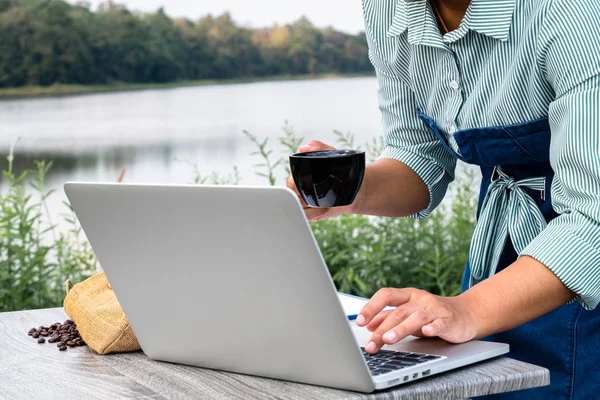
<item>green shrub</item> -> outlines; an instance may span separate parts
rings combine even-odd
[[[52,164],[41,161],[36,162],[34,170],[27,170],[16,177],[12,170],[14,144],[8,156],[8,169],[2,173],[7,183],[6,193],[0,193],[0,312],[16,310],[45,308],[60,306],[64,297],[64,285],[67,278],[76,281],[83,280],[96,270],[97,263],[89,244],[80,237],[81,230],[68,204],[69,213],[64,217],[70,228],[64,233],[58,234],[55,224],[48,223],[46,200],[54,192],[44,189],[44,178]]]
[[[423,221],[409,218],[383,218],[349,215],[312,224],[313,231],[338,290],[368,298],[381,287],[418,287],[439,295],[454,295],[460,292],[460,281],[475,223],[476,196],[473,189],[474,179],[472,174],[465,172],[466,177],[450,186],[454,199],[450,205],[442,205]],[[70,228],[61,234],[50,220],[45,200],[54,192],[44,189],[44,179],[52,164],[41,161],[35,162],[35,168],[15,177],[12,168],[14,145],[8,156],[8,170],[3,173],[8,184],[6,193],[0,193],[0,312],[7,311],[60,306],[64,297],[64,283],[66,279],[81,281],[98,270],[98,265],[90,245],[82,236],[82,231],[69,205],[65,203],[67,213],[63,218]],[[256,173],[265,178],[269,185],[284,184],[289,171],[286,156],[276,157],[266,138],[261,140],[247,132],[243,133],[258,147],[254,154],[262,161],[255,165]],[[241,177],[236,167],[230,175],[222,176],[215,172],[208,176],[201,176],[196,165],[191,164],[194,183],[238,184]],[[286,154],[294,152],[305,140],[295,135],[292,127],[286,122],[278,142]],[[335,131],[338,147],[355,148],[353,135]],[[370,160],[376,159],[384,143],[380,138],[365,146]]]

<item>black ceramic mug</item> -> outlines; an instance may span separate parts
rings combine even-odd
[[[344,206],[352,204],[361,186],[365,170],[365,155],[364,151],[346,150],[326,150],[294,154],[289,157],[292,177],[299,192],[306,203],[312,207],[329,207]]]

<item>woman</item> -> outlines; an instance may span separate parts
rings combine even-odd
[[[438,336],[455,344],[482,337],[511,344],[511,357],[550,368],[552,385],[525,392],[528,399],[599,399],[600,322],[600,230],[600,1],[586,0],[362,0],[370,55],[379,83],[378,96],[387,145],[379,160],[367,166],[363,187],[352,206],[332,209],[304,209],[311,222],[345,213],[424,218],[440,203],[453,176],[457,158],[481,167],[482,180],[477,223],[464,276],[461,296],[441,297],[410,288],[379,290],[365,306],[356,322],[374,332],[365,350],[372,353],[409,335]],[[327,146],[314,140],[299,151],[323,150]],[[497,398],[523,398],[524,393],[507,393]],[[393,312],[381,313],[386,306],[397,306]]]

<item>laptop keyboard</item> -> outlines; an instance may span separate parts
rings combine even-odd
[[[410,353],[385,350],[381,350],[375,354],[369,354],[364,351],[364,348],[361,348],[366,361],[372,375],[375,376],[399,370],[442,358],[441,356],[417,353]]]

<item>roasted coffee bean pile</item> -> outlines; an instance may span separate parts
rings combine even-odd
[[[46,342],[46,338],[49,343],[56,343],[60,351],[65,351],[69,347],[83,346],[85,344],[78,331],[76,326],[72,320],[66,320],[63,324],[57,322],[49,326],[41,326],[38,328],[30,328],[28,335],[37,340],[37,342],[41,344]]]

